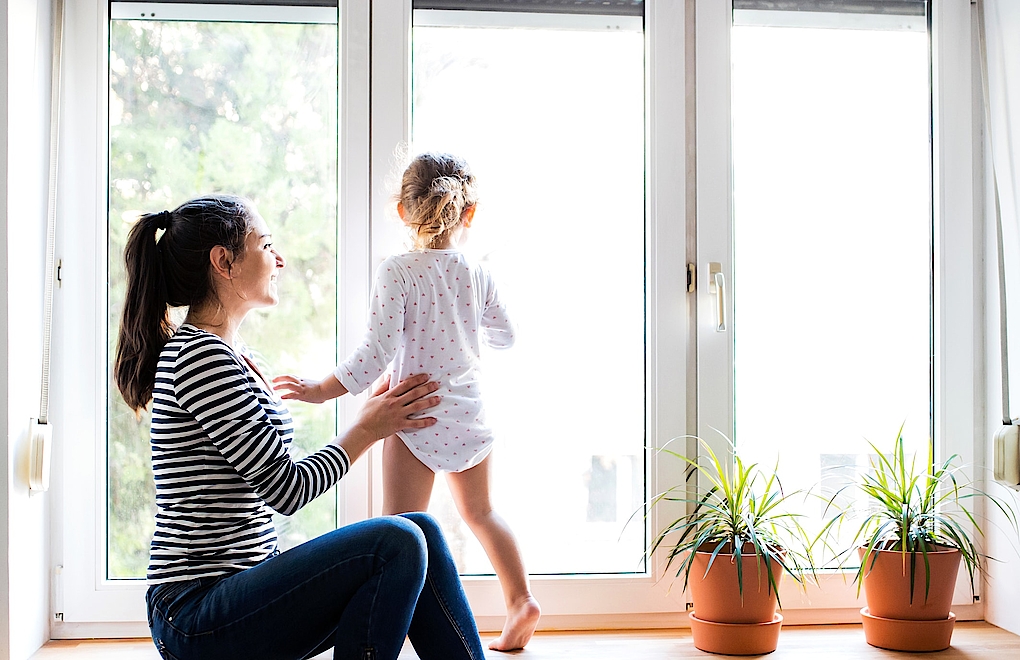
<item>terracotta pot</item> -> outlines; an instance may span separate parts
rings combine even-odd
[[[931,621],[940,621],[949,619],[951,604],[961,557],[958,549],[944,549],[927,553],[930,576],[930,584],[926,598],[926,570],[923,556],[919,552],[914,555],[914,584],[912,600],[910,587],[911,555],[892,550],[875,550],[864,568],[864,580],[863,585],[870,614],[874,617],[889,619]],[[859,548],[859,554],[863,559],[864,549]]]
[[[753,623],[733,624],[699,620],[696,612],[689,612],[689,617],[695,647],[703,651],[727,655],[762,655],[776,650],[783,619],[782,614],[775,613],[771,622],[765,623]]]
[[[913,620],[891,619],[872,616],[869,612],[869,607],[861,608],[863,627],[868,644],[876,647],[898,651],[925,652],[940,651],[950,647],[955,616],[951,611],[946,619],[938,620]]]
[[[771,588],[765,562],[752,553],[741,555],[743,584],[742,597],[738,585],[736,563],[734,555],[719,553],[706,577],[706,572],[711,552],[697,552],[690,572],[689,583],[695,612],[700,620],[721,623],[754,624],[768,624],[772,622],[776,613],[777,597],[776,591]],[[774,559],[771,563],[771,571],[778,586],[782,575],[782,567]]]

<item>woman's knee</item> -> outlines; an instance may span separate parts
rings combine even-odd
[[[427,539],[422,529],[417,525],[398,516],[385,516],[370,520],[377,528],[381,543],[403,554],[418,555],[424,560],[427,548]]]
[[[427,550],[431,556],[436,558],[441,557],[448,557],[449,551],[445,536],[439,523],[432,515],[422,512],[413,512],[411,513],[400,514],[400,518],[405,518],[419,528],[423,534],[427,545]]]
[[[396,517],[405,519],[409,521],[418,529],[422,532],[427,541],[438,535],[442,535],[441,526],[434,516],[425,512],[411,512],[400,514]]]
[[[336,551],[340,559],[346,559],[352,551],[373,555],[385,564],[397,561],[411,571],[419,573],[423,576],[427,568],[427,558],[428,546],[425,534],[419,527],[410,521],[396,516],[385,516],[370,519],[336,530]]]

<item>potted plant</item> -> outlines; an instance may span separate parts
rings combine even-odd
[[[693,499],[688,495],[686,482],[676,485],[655,496],[646,512],[663,502],[677,502],[689,505],[688,512],[662,527],[651,542],[649,555],[660,547],[668,547],[667,570],[676,562],[676,578],[682,577],[685,591],[690,585],[693,609],[689,614],[695,646],[704,651],[732,655],[752,655],[775,651],[783,618],[776,610],[780,602],[778,589],[784,571],[803,586],[803,570],[811,570],[810,541],[799,521],[799,514],[790,513],[784,505],[799,492],[784,493],[775,470],[767,473],[754,464],[746,464],[735,451],[729,470],[707,443],[699,439],[701,454],[698,459],[691,459],[667,448],[658,450],[686,463],[698,475],[698,491]]]
[[[983,569],[986,558],[974,544],[972,533],[982,534],[969,501],[982,497],[1002,511],[1016,532],[1017,521],[1013,506],[979,489],[964,474],[955,454],[940,465],[935,465],[930,445],[923,465],[906,454],[901,426],[890,454],[884,454],[873,443],[870,469],[851,487],[862,495],[861,502],[841,508],[827,523],[819,539],[825,539],[850,519],[857,522],[850,545],[836,555],[841,566],[855,556],[860,562],[854,576],[859,593],[863,587],[868,605],[861,612],[867,642],[876,647],[908,651],[935,651],[949,648],[955,616],[950,609],[960,563],[966,567],[973,593],[975,578]]]

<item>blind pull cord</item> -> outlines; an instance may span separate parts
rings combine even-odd
[[[52,426],[49,422],[49,402],[53,304],[55,273],[55,241],[56,227],[61,75],[64,11],[64,0],[54,0],[52,10],[53,32],[51,75],[49,152],[49,173],[44,283],[41,387],[39,417],[30,421],[30,464],[29,485],[32,490],[48,490],[52,439]]]
[[[991,160],[993,190],[995,211],[999,309],[999,326],[1002,402],[1002,419],[1004,425],[1012,425],[1012,418],[1009,412],[1009,388],[1006,284],[1003,237],[1003,229],[999,196],[998,179],[993,156]],[[990,135],[992,122],[990,101],[988,59],[984,17],[984,0],[978,2],[978,31],[981,78],[986,127],[986,133]]]
[[[1015,489],[1020,489],[1020,429],[1010,414],[1006,284],[1003,225],[999,191],[998,175],[993,154],[991,159],[993,192],[995,209],[999,300],[999,320],[1002,402],[1002,425],[993,435],[993,478],[998,482]],[[985,26],[984,0],[979,0],[977,8],[979,25],[978,31],[983,99],[985,108],[986,131],[991,135],[992,115],[990,100],[990,79]]]

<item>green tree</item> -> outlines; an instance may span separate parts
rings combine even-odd
[[[280,277],[280,305],[272,311],[252,313],[243,328],[245,339],[271,372],[295,371],[313,362],[325,368],[336,360],[338,99],[337,26],[133,21],[119,20],[111,23],[108,308],[109,312],[108,355],[112,364],[125,287],[123,251],[128,230],[141,213],[171,209],[191,197],[216,192],[239,194],[251,199],[265,218],[288,265]],[[110,376],[108,383],[108,575],[114,578],[144,577],[155,508],[150,456],[148,412],[137,418],[120,397]],[[290,519],[276,518],[284,549],[336,527],[335,497],[326,494]],[[295,453],[299,455],[316,449],[336,432],[336,407],[292,405],[296,428]]]

